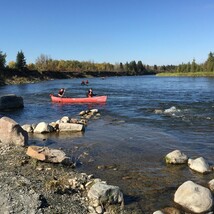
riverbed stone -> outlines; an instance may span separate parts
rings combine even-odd
[[[179,150],[175,150],[169,153],[165,156],[166,163],[175,164],[182,164],[186,163],[188,159],[187,155],[186,155]]]
[[[174,106],[170,107],[169,109],[165,109],[164,112],[166,114],[172,114],[178,112],[179,112],[181,111]]]
[[[19,96],[17,96],[14,94],[7,94],[9,95],[0,96],[0,110],[8,110],[12,109],[23,108],[24,106],[23,98]]]
[[[35,159],[42,161],[54,163],[67,163],[71,162],[70,160],[62,150],[48,148],[48,147],[30,146],[29,146],[26,153],[29,156]]]
[[[69,123],[70,122],[70,118],[68,116],[64,116],[60,119],[60,123]]]
[[[59,131],[62,132],[75,132],[84,131],[84,126],[83,124],[67,123],[59,123]]]
[[[188,160],[188,164],[189,168],[190,168],[195,171],[201,173],[207,173],[211,171],[209,166],[205,159],[202,157],[200,157],[196,159],[190,159]]]
[[[214,179],[213,179],[208,182],[208,183],[210,190],[214,192]]]
[[[95,182],[91,187],[88,192],[88,195],[89,201],[97,201],[102,204],[107,204],[122,203],[123,201],[123,194],[120,190],[118,186],[114,186],[106,184],[107,183],[100,181],[102,182]]]
[[[7,117],[4,117],[0,118],[0,141],[5,144],[11,144],[19,146],[26,146],[28,143],[28,133],[16,122],[12,119]]]
[[[39,123],[38,123],[34,130],[34,133],[49,133],[54,131],[54,128],[47,123],[45,122],[41,122]]]
[[[186,181],[179,187],[175,193],[174,197],[174,201],[183,207],[195,213],[200,213],[209,211],[213,205],[213,200],[211,192],[209,189],[195,183],[191,181]]]
[[[153,212],[153,214],[165,214],[160,210],[156,210],[158,211]]]
[[[33,132],[33,128],[31,124],[25,124],[21,126],[26,132],[31,133]]]

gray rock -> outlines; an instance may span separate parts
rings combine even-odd
[[[106,183],[102,182],[97,182],[93,185],[92,185],[88,192],[88,196],[89,200],[93,201],[97,201],[97,200],[103,204],[107,204],[122,203],[123,201],[123,194],[117,186],[107,185]]]
[[[7,94],[9,95],[0,96],[0,110],[7,110],[19,108],[23,108],[24,107],[23,98],[19,96],[17,96],[14,94]]]
[[[166,163],[175,164],[183,164],[187,162],[188,157],[183,153],[179,150],[173,150],[175,151],[168,153],[170,154],[167,154],[165,158],[166,162]]]
[[[7,117],[4,117],[0,118],[0,141],[5,144],[11,144],[21,146],[26,146],[28,143],[28,133],[24,130],[23,130],[21,126],[13,120]]]
[[[59,131],[62,132],[73,132],[84,131],[84,125],[80,124],[68,123],[59,123]]]

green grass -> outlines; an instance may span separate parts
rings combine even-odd
[[[158,76],[170,76],[177,77],[181,76],[188,77],[214,77],[214,72],[187,72],[183,73],[160,73],[155,75]]]

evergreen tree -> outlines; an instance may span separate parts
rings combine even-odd
[[[145,68],[142,62],[143,61],[138,61],[137,65],[137,69],[139,74],[143,74],[145,70]]]
[[[5,68],[6,60],[6,54],[2,54],[4,53],[1,51],[0,52],[0,69],[4,69]]]
[[[136,61],[131,61],[129,64],[131,73],[129,74],[133,75],[134,74],[135,75],[136,74],[138,69],[137,70],[137,66]]]
[[[24,54],[21,50],[20,52],[17,53],[16,62],[16,68],[19,70],[24,70],[26,67],[26,62]]]
[[[193,59],[191,66],[191,72],[196,72],[197,66],[196,61],[195,63],[195,59]]]
[[[208,58],[206,62],[205,63],[205,70],[209,72],[212,71],[214,71],[214,53],[210,52],[208,56]]]

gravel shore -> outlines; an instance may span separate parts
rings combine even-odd
[[[0,159],[1,163],[0,168],[0,213],[47,213],[47,214],[60,213],[87,214],[87,203],[84,191],[74,190],[69,189],[65,191],[60,190],[59,186],[56,186],[57,182],[53,182],[61,179],[66,176],[70,178],[77,178],[83,175],[77,173],[68,166],[57,165],[35,161],[37,160],[32,159],[26,155],[26,148],[13,146],[4,145],[0,143]]]

